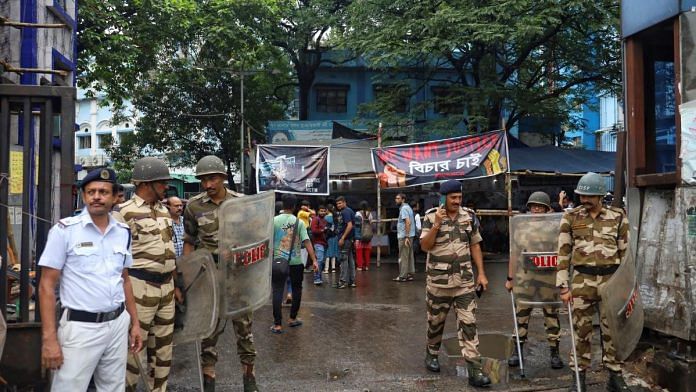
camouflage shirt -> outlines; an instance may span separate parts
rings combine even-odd
[[[184,214],[184,241],[199,248],[205,248],[215,255],[218,255],[218,232],[219,228],[218,211],[220,204],[216,204],[205,192],[195,196],[188,201]],[[230,190],[226,189],[227,194],[225,200],[236,197],[240,197],[244,195]]]
[[[432,249],[428,252],[427,271],[427,284],[432,287],[451,288],[469,286],[473,289],[474,285],[470,246],[481,242],[482,238],[479,231],[479,224],[473,211],[467,208],[461,207],[454,221],[447,218],[443,220],[439,229]],[[421,238],[425,237],[432,228],[435,221],[436,208],[426,212],[422,225]]]
[[[128,225],[132,234],[132,243],[133,269],[141,269],[156,273],[169,273],[175,269],[175,252],[173,238],[172,220],[166,207],[158,201],[153,206],[137,195],[133,195],[133,198],[117,206],[111,214],[115,219]]]
[[[599,267],[620,264],[628,245],[628,237],[629,225],[626,215],[622,209],[611,207],[603,207],[597,217],[593,219],[585,207],[580,206],[565,213],[561,219],[558,246],[558,271],[556,279],[556,287],[568,287],[570,265],[595,266]]]

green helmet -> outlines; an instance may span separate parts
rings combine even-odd
[[[582,176],[578,183],[574,193],[579,195],[590,196],[604,196],[606,193],[606,187],[605,180],[598,174],[593,172],[589,172]]]
[[[531,203],[532,204],[536,204],[543,205],[550,209],[552,208],[550,204],[551,204],[549,195],[546,193],[542,191],[538,191],[531,194],[526,204],[526,205],[529,209]]]
[[[163,160],[153,157],[145,157],[139,159],[135,162],[132,174],[132,181],[136,183],[141,182],[166,181],[171,179],[167,164]]]
[[[227,174],[225,166],[221,159],[214,155],[205,156],[199,160],[196,166],[196,177],[198,178],[205,175],[212,174],[221,174],[226,176]]]

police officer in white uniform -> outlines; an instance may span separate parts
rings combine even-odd
[[[97,391],[121,391],[125,389],[126,363],[129,347],[132,352],[140,351],[142,344],[135,303],[127,270],[132,263],[129,228],[111,217],[110,212],[116,196],[116,175],[111,169],[97,169],[88,174],[81,185],[82,195],[87,212],[78,216],[63,219],[50,230],[45,248],[38,263],[42,268],[39,290],[42,324],[42,366],[53,370],[52,391],[85,391],[93,374]],[[57,328],[55,287],[60,282],[61,310]]]

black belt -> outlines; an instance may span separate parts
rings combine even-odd
[[[619,265],[617,264],[610,266],[606,267],[586,266],[581,266],[579,265],[573,266],[574,270],[581,273],[589,275],[602,276],[613,274],[618,269]]]
[[[119,317],[124,310],[125,306],[122,302],[121,305],[115,310],[108,312],[98,313],[86,312],[88,311],[75,310],[67,308],[63,308],[64,311],[67,311],[67,320],[70,321],[86,322],[99,323],[106,322],[114,320]]]
[[[172,273],[157,273],[148,271],[141,269],[132,269],[132,268],[128,270],[129,275],[142,280],[152,283],[159,284],[164,284],[169,282],[172,278]]]

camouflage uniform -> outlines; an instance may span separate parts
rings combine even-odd
[[[458,336],[463,356],[469,363],[480,363],[480,355],[478,351],[478,339],[475,315],[476,304],[475,297],[475,285],[470,246],[481,242],[482,238],[479,232],[479,225],[472,210],[461,207],[454,223],[448,218],[443,220],[437,234],[434,245],[428,254],[427,263],[426,297],[428,318],[427,339],[427,350],[430,355],[437,356],[440,347],[446,318],[450,308],[454,306],[458,323]],[[435,220],[436,209],[427,210],[422,226],[421,239],[432,229]]]
[[[622,209],[611,207],[603,207],[597,217],[593,219],[587,210],[582,206],[565,213],[561,219],[558,249],[558,269],[556,286],[563,288],[568,288],[570,265],[587,267],[610,268],[619,264],[626,251],[628,242],[628,220]],[[573,301],[573,318],[576,334],[575,338],[580,370],[584,370],[590,367],[591,361],[592,318],[595,312],[595,307],[601,299],[597,290],[609,280],[612,274],[602,275],[591,275],[574,270],[571,285]],[[600,323],[604,355],[603,361],[607,368],[614,372],[620,372],[622,363],[616,359],[609,329],[605,318],[600,313]]]
[[[175,270],[175,253],[173,239],[172,219],[167,208],[158,201],[152,206],[136,194],[132,199],[114,208],[113,218],[129,225],[132,233],[132,244],[133,264],[130,278],[143,337],[143,342],[147,342],[147,349],[140,352],[141,364],[149,364],[149,378],[150,388],[154,391],[166,391],[168,377],[171,365],[175,307],[174,302],[174,284],[171,273]],[[139,369],[132,355],[129,355],[127,369],[127,390],[135,391],[139,378]],[[134,276],[138,270],[163,277],[165,283],[155,283]],[[147,362],[143,359],[147,353]]]
[[[184,241],[197,247],[209,250],[213,255],[217,263],[218,259],[218,235],[219,223],[217,214],[219,205],[214,203],[210,197],[204,192],[190,199],[184,213],[184,226],[185,232]],[[252,332],[252,315],[246,315],[232,321],[237,340],[237,351],[242,364],[253,365],[256,355]],[[227,320],[220,318],[216,330],[212,335],[201,342],[201,363],[204,370],[213,370],[218,359],[218,355],[215,347],[219,337],[224,331]],[[225,200],[244,195],[227,189],[227,195]]]

